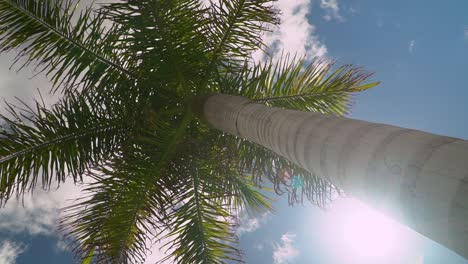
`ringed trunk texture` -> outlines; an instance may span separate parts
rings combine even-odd
[[[269,149],[318,176],[329,181],[349,194],[392,217],[431,239],[444,245],[468,259],[468,141],[460,139],[436,135],[420,131],[323,114],[282,109],[259,104],[242,97],[219,94],[205,98],[202,110],[205,120],[216,128],[227,133],[247,139]]]

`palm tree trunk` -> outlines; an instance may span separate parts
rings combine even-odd
[[[292,162],[329,181],[351,195],[405,224],[418,232],[468,258],[468,141],[460,139],[436,135],[424,132],[317,113],[288,110],[262,105],[241,97],[220,94],[206,97],[203,101],[201,113],[206,121],[221,131],[253,141],[279,154]]]

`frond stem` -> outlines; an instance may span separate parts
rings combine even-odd
[[[284,99],[294,99],[301,98],[309,96],[317,96],[333,94],[338,94],[342,92],[340,91],[330,91],[330,92],[310,93],[301,94],[297,95],[281,96],[275,97],[259,98],[255,99],[251,99],[252,101],[257,102],[263,103],[273,101]]]
[[[75,40],[66,35],[44,21],[40,18],[32,14],[22,7],[16,5],[10,0],[2,0],[9,4],[14,8],[18,10],[30,18],[36,21],[59,37],[65,39],[72,44],[80,49],[84,50],[84,51],[93,55],[100,61],[115,68],[121,72],[135,79],[138,77],[128,70],[117,64],[111,61],[87,48]]]
[[[239,4],[238,8],[233,16],[231,16],[228,22],[228,27],[220,42],[218,44],[214,50],[212,59],[211,60],[208,66],[208,67],[205,78],[201,86],[204,89],[208,83],[210,74],[213,70],[216,61],[222,48],[230,35],[236,19],[241,11],[245,3],[245,0],[242,0]]]
[[[115,130],[123,127],[116,125],[112,125],[110,126],[99,126],[82,133],[74,133],[56,138],[28,148],[22,150],[4,157],[0,158],[0,164],[9,160],[23,155],[27,153],[32,152],[36,150],[48,147],[48,146],[63,142],[77,139],[91,134],[98,133],[104,131]]]
[[[192,177],[193,181],[194,195],[196,209],[197,215],[198,229],[199,227],[203,250],[203,255],[206,262],[208,258],[207,252],[208,248],[206,244],[204,230],[202,224],[202,213],[200,209],[200,202],[198,186],[198,175],[196,171],[194,174],[196,176]]]

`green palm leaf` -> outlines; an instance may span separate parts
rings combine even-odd
[[[224,67],[231,70],[241,65],[250,58],[251,53],[259,48],[263,48],[262,33],[271,29],[271,27],[279,23],[278,16],[278,10],[275,9],[271,1],[245,0],[238,0],[232,1],[222,0],[212,2],[210,8],[210,19],[211,19],[209,40],[211,49],[211,60],[210,65],[217,67]]]
[[[265,180],[271,184],[275,192],[280,195],[287,193],[290,206],[300,203],[303,204],[305,198],[310,202],[315,205],[323,208],[327,206],[336,196],[341,194],[340,190],[328,182],[306,171],[300,167],[288,161],[282,157],[263,147],[241,139],[231,138],[237,145],[236,149],[237,159],[239,163],[238,168],[252,177],[253,182],[260,186],[265,185]],[[288,170],[291,176],[299,177],[303,183],[299,188],[293,188],[289,180],[283,179],[280,172],[283,170]]]
[[[365,72],[361,68],[350,65],[341,66],[333,70],[334,63],[329,61],[317,60],[308,63],[303,59],[289,59],[289,56],[284,56],[277,62],[271,60],[251,67],[245,66],[242,72],[227,79],[223,86],[227,88],[222,93],[238,94],[252,98],[254,101],[264,103],[271,106],[276,106],[304,111],[312,111],[324,113],[329,113],[341,115],[345,114],[349,108],[352,94],[358,92],[371,88],[378,84],[377,82],[369,83],[364,82],[372,75]]]
[[[50,111],[37,101],[35,110],[24,105],[23,111],[8,103],[10,116],[0,115],[4,123],[1,127],[0,134],[0,200],[4,202],[9,199],[15,189],[19,195],[25,191],[34,189],[39,180],[43,188],[47,188],[51,185],[54,178],[57,183],[64,182],[67,175],[71,175],[75,181],[81,180],[82,174],[93,165],[105,159],[108,153],[115,151],[119,144],[127,139],[131,124],[123,112],[116,107],[102,105],[93,98],[89,97],[72,96],[58,103]]]
[[[116,37],[113,33],[115,28],[106,30],[104,26],[105,20],[103,15],[95,15],[90,7],[82,12],[77,11],[78,2],[68,0],[55,1],[49,0],[0,0],[0,51],[7,51],[20,48],[15,63],[23,59],[21,67],[35,63],[37,68],[47,73],[55,86],[54,91],[58,90],[59,84],[64,84],[63,89],[69,91],[74,88],[76,83],[80,82],[86,90],[97,84],[120,80],[119,76],[134,76],[131,72],[121,65],[129,66],[126,58],[115,53],[117,48]]]
[[[270,202],[270,198],[265,195],[269,190],[265,188],[260,188],[255,183],[254,179],[246,174],[246,170],[239,166],[239,159],[235,152],[224,144],[218,145],[221,140],[217,139],[209,148],[204,148],[202,152],[198,155],[198,159],[196,168],[206,177],[210,177],[210,180],[205,183],[210,185],[210,191],[212,198],[223,204],[229,205],[230,212],[235,215],[246,212],[252,215],[260,215],[272,210]],[[206,144],[211,141],[208,138],[202,141]],[[212,138],[217,138],[213,134]]]
[[[121,42],[125,47],[125,52],[138,62],[137,71],[151,73],[144,76],[141,87],[146,87],[145,92],[149,94],[169,90],[177,96],[182,97],[193,93],[201,81],[205,72],[207,41],[204,30],[208,21],[206,17],[206,11],[198,0],[185,1],[164,0],[166,1],[132,1],[125,3],[115,3],[104,6],[102,10],[106,12],[106,17],[118,25],[121,36]]]
[[[226,261],[240,261],[240,251],[236,249],[234,245],[237,241],[232,224],[227,220],[230,216],[228,211],[219,203],[214,200],[210,199],[211,188],[208,181],[206,181],[202,175],[192,171],[191,182],[182,192],[178,201],[182,205],[169,215],[171,229],[168,235],[163,238],[172,240],[165,245],[169,255],[160,262],[171,260],[177,263],[229,263]]]
[[[170,207],[173,195],[172,189],[178,185],[173,178],[158,176],[158,171],[154,170],[155,165],[147,161],[141,161],[142,157],[136,156],[139,161],[117,159],[96,171],[91,176],[97,181],[91,184],[85,191],[88,195],[84,198],[78,200],[76,204],[66,209],[62,224],[63,231],[70,237],[75,253],[81,258],[86,259],[88,253],[94,250],[93,263],[143,263],[146,256],[146,240],[157,236],[156,230],[165,224],[162,220],[166,209]]]
[[[145,129],[152,129],[156,132],[142,130],[132,142],[124,145],[118,153],[110,160],[92,171],[91,176],[97,181],[85,190],[90,195],[68,209],[62,227],[74,242],[75,253],[81,258],[86,258],[86,254],[92,250],[96,251],[92,260],[97,263],[143,263],[146,255],[146,238],[154,239],[159,237],[155,232],[167,222],[167,213],[174,206],[173,202],[178,195],[178,189],[184,182],[184,178],[177,173],[172,173],[168,167],[173,156],[177,152],[179,144],[184,139],[187,128],[192,118],[189,112],[177,124],[177,128],[172,129],[170,124],[160,120],[147,125]]]
[[[179,263],[225,263],[229,260],[240,260],[240,252],[234,248],[237,239],[235,233],[235,216],[247,211],[253,214],[262,214],[272,209],[268,198],[260,192],[259,188],[255,187],[251,178],[243,176],[238,170],[236,161],[230,157],[230,153],[224,148],[220,149],[214,136],[209,133],[204,133],[200,135],[193,135],[194,131],[190,131],[191,135],[190,140],[185,143],[184,151],[178,155],[178,159],[172,161],[171,169],[167,173],[173,178],[179,178],[184,185],[178,187],[177,198],[174,199],[176,205],[166,217],[168,225],[161,230],[168,234],[162,238],[169,241],[164,247],[168,254],[161,262],[169,260]]]

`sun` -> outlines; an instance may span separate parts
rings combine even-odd
[[[321,220],[321,236],[328,255],[334,258],[336,263],[397,263],[391,260],[399,259],[405,255],[411,254],[408,250],[414,246],[413,231],[371,208],[354,199],[347,198],[335,201],[323,216]]]
[[[343,206],[340,209],[336,208],[339,217],[335,218],[331,223],[338,233],[342,246],[347,248],[350,253],[358,257],[371,255],[380,256],[386,255],[398,247],[399,230],[396,222],[381,214],[364,206],[357,201],[348,201],[347,206]]]

